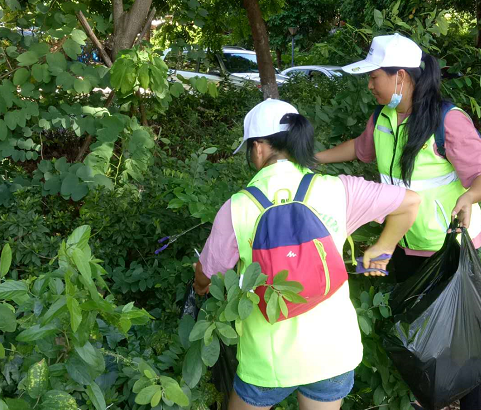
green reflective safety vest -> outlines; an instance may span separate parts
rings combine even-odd
[[[412,227],[400,242],[401,246],[414,250],[437,251],[442,247],[451,218],[451,213],[458,199],[466,190],[462,185],[451,163],[437,154],[434,133],[420,151],[416,158],[410,186],[408,188],[418,193],[422,199],[418,215]],[[407,118],[398,126],[398,118],[396,110],[385,106],[381,111],[374,130],[374,142],[377,162],[382,182],[391,185],[405,186],[402,180],[400,161],[407,137],[403,130],[406,125]],[[478,204],[474,204],[469,231],[472,238],[476,237],[481,231],[481,210]]]
[[[244,322],[242,334],[239,339],[237,358],[239,362],[237,373],[243,381],[259,386],[268,387],[287,387],[307,384],[337,376],[355,368],[362,359],[362,346],[356,313],[349,297],[349,289],[347,281],[328,299],[307,312],[293,318],[270,325],[257,306]],[[346,195],[344,185],[338,177],[320,176],[315,177],[305,202],[315,210],[330,232],[336,246],[341,253],[346,237]],[[258,172],[249,185],[258,187],[267,197],[275,203],[285,200],[293,199],[303,175],[311,171],[299,168],[290,161],[282,161],[267,167]],[[231,215],[240,255],[241,275],[252,261],[252,247],[255,225],[261,211],[248,196],[242,193],[237,193],[231,197]]]

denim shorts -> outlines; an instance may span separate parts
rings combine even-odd
[[[248,404],[258,407],[267,407],[273,406],[284,400],[293,392],[298,389],[301,394],[313,400],[323,402],[332,402],[346,397],[352,389],[354,382],[354,370],[332,378],[305,385],[289,387],[260,387],[244,382],[236,375],[234,381],[234,389],[239,397]]]

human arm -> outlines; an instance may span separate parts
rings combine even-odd
[[[444,123],[445,127],[445,141],[446,157],[454,167],[462,185],[469,190],[459,197],[455,206],[452,212],[452,217],[457,216],[462,227],[468,228],[470,224],[472,205],[481,201],[481,182],[480,178],[481,174],[481,139],[470,118],[464,112],[457,110],[452,110],[446,114]]]
[[[471,219],[472,205],[481,202],[481,174],[480,176],[476,177],[470,188],[462,195],[458,199],[452,213],[453,218],[458,217],[460,227],[469,228]]]
[[[347,141],[333,148],[323,151],[317,153],[316,156],[317,161],[322,164],[327,163],[333,163],[351,161],[357,159],[367,163],[375,160],[374,140],[373,136],[374,130],[373,117],[371,116],[364,131],[358,138]]]
[[[346,210],[347,234],[350,235],[361,226],[372,221],[383,222],[386,218],[386,225],[377,243],[367,251],[368,260],[373,259],[384,253],[392,254],[398,242],[414,222],[420,201],[419,196],[415,193],[400,187],[367,181],[359,177],[341,175],[340,178],[344,185],[346,194]],[[380,261],[367,267],[385,269],[388,261]]]
[[[406,190],[404,198],[399,207],[387,216],[384,228],[376,243],[365,251],[363,257],[363,263],[365,268],[386,269],[389,259],[374,262],[370,261],[383,254],[387,254],[392,255],[398,243],[413,224],[416,218],[421,199],[418,194],[410,190]],[[379,271],[371,273],[375,275],[383,275]]]
[[[194,290],[201,295],[205,294],[208,290],[211,276],[220,272],[225,272],[234,267],[239,258],[238,246],[232,222],[231,213],[231,202],[229,199],[221,208],[217,214],[210,234],[204,246],[199,258],[199,262],[195,266],[195,275]]]

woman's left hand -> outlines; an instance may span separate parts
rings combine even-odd
[[[452,212],[452,218],[458,218],[460,227],[469,228],[471,216],[473,200],[469,190],[462,195],[458,199],[454,208]]]

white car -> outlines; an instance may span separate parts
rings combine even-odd
[[[260,88],[260,79],[256,55],[254,51],[247,50],[240,47],[224,47],[221,54],[197,52],[191,56],[185,51],[181,54],[175,54],[169,49],[165,51],[163,57],[170,70],[170,79],[175,81],[177,73],[188,79],[194,77],[205,77],[209,80],[217,83],[224,79],[227,79],[236,85],[241,86],[247,82],[253,82],[256,86]],[[276,73],[276,80],[279,86],[289,79],[288,78]],[[196,54],[200,55],[195,58]]]
[[[282,71],[281,75],[288,77],[292,77],[298,75],[304,75],[310,79],[314,78],[317,76],[326,76],[330,79],[340,78],[343,75],[342,68],[338,66],[318,65],[307,65],[305,66],[296,66],[288,68]]]

